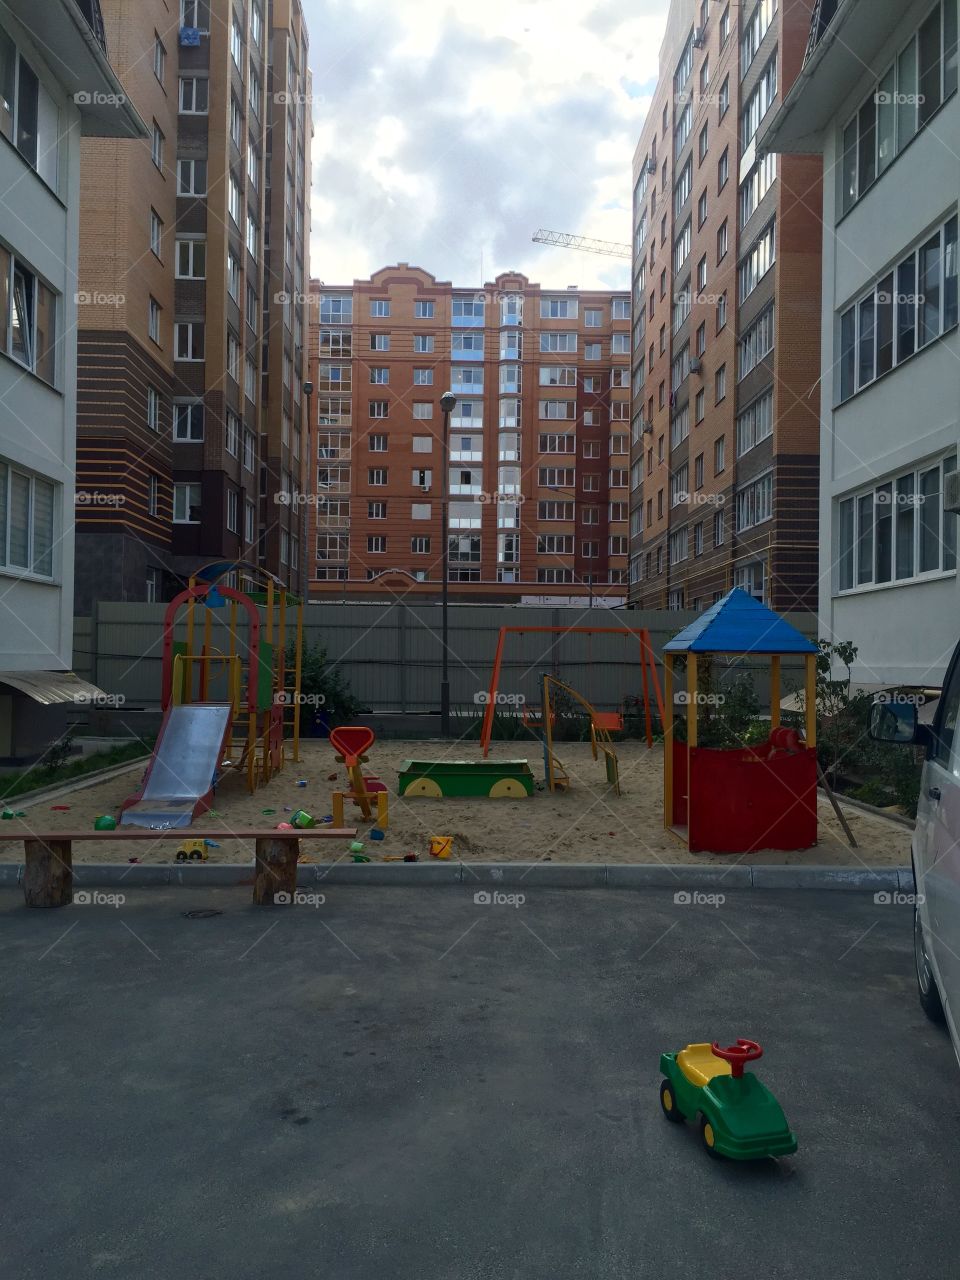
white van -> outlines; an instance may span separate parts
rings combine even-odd
[[[917,819],[912,844],[912,856],[917,896],[914,919],[914,946],[920,1003],[931,1020],[947,1023],[958,1059],[960,1055],[960,733],[957,729],[960,712],[960,644],[949,666],[932,725],[920,724],[916,702],[908,698],[889,697],[871,707],[869,732],[876,741],[921,745],[925,750]]]

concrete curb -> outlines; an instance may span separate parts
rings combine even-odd
[[[911,867],[722,866],[670,864],[461,863],[452,861],[410,864],[355,864],[347,861],[330,864],[299,864],[297,882],[300,887],[356,885],[415,887],[462,885],[538,888],[620,889],[667,888],[675,890],[818,890],[915,892],[914,876]],[[254,863],[244,864],[80,864],[73,868],[77,887],[232,887],[253,885]],[[14,887],[22,881],[23,864],[0,863],[0,887]]]

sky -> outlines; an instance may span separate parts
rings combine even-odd
[[[405,260],[457,285],[475,286],[506,270],[519,270],[547,287],[629,288],[629,261],[532,244],[531,236],[541,227],[629,244],[632,156],[655,82],[669,0],[476,0],[472,5],[444,0],[304,0],[310,38],[314,117],[311,274],[329,285],[348,284],[384,266]]]

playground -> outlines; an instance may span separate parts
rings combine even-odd
[[[437,761],[479,758],[478,744],[376,740],[365,768],[380,777],[389,789],[389,822],[382,842],[366,841],[366,852],[377,858],[414,852],[427,861],[430,836],[453,835],[453,857],[464,860],[534,861],[545,857],[557,862],[720,863],[711,853],[691,853],[663,824],[663,752],[659,743],[649,752],[643,740],[617,743],[621,796],[613,795],[601,761],[594,761],[589,741],[556,745],[572,785],[566,793],[545,790],[539,741],[532,737],[528,747],[521,740],[491,744],[490,761],[527,758],[539,786],[525,799],[453,798],[435,799],[397,796],[397,779],[403,762],[425,756]],[[346,771],[325,739],[301,742],[301,763],[289,765],[251,795],[242,776],[226,777],[219,785],[203,825],[238,831],[285,822],[300,808],[319,818],[332,814],[331,793],[347,785]],[[845,805],[844,809],[861,849],[851,850],[826,800],[819,800],[819,844],[814,848],[795,852],[765,851],[728,859],[732,862],[830,865],[908,865],[910,833],[906,827]],[[98,815],[117,813],[139,779],[140,769],[68,795],[55,803],[69,805],[69,810],[54,810],[49,802],[24,810],[27,816],[0,824],[0,862],[22,861],[24,830],[91,830]],[[93,840],[76,845],[76,861],[119,862],[133,856],[146,863],[172,861],[176,843],[107,844]],[[251,841],[222,839],[205,853],[211,862],[246,862],[254,857]],[[348,855],[346,842],[316,848],[305,846],[308,856],[325,862]],[[372,826],[348,802],[345,818],[366,839]]]

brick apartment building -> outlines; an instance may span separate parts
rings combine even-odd
[[[76,611],[89,612],[95,599],[156,600],[170,597],[198,565],[219,557],[259,563],[296,588],[301,583],[300,516],[295,508],[269,501],[274,492],[302,487],[306,426],[303,394],[309,207],[310,88],[306,29],[299,0],[101,0],[109,50],[125,92],[147,123],[151,137],[141,144],[91,138],[83,140],[79,314]]]
[[[450,388],[458,398],[449,424],[449,586],[451,600],[623,604],[627,591],[630,294],[543,288],[517,273],[505,272],[479,290],[456,287],[404,262],[340,289],[311,282],[310,347],[317,449],[317,505],[310,506],[311,598],[388,598],[401,592],[425,599],[438,599],[442,582],[443,425],[440,398]]]
[[[760,123],[799,73],[809,32],[810,0],[757,0],[739,6],[722,0],[673,0],[660,56],[660,77],[634,158],[634,218],[630,540],[630,604],[646,608],[705,608],[736,584],[778,610],[817,608],[821,165],[819,158],[763,156],[756,147]]]

